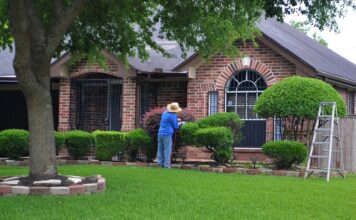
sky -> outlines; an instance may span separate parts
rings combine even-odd
[[[325,39],[328,44],[329,48],[347,59],[355,64],[356,64],[356,12],[350,9],[344,18],[337,18],[337,21],[339,28],[340,33],[331,32],[328,30],[324,30],[323,32],[319,32],[320,36]],[[290,19],[299,20],[304,20],[299,16],[293,15],[286,18],[287,23]]]

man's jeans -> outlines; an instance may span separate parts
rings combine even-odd
[[[160,166],[166,168],[170,168],[171,166],[171,161],[172,141],[172,136],[170,135],[158,135],[158,141],[157,158],[157,162],[159,165]]]

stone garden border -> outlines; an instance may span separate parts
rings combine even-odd
[[[16,186],[4,185],[0,185],[0,196],[23,195],[56,195],[60,196],[67,195],[71,195],[90,194],[104,191],[106,188],[106,179],[99,175],[96,178],[96,183],[79,184],[67,186],[53,186],[49,187],[45,186]]]
[[[66,187],[34,187],[14,186],[0,185],[0,196],[3,195],[62,195],[85,194],[89,194],[104,191],[106,187],[106,182],[104,178],[100,176],[97,176],[97,183],[83,184],[74,185]],[[232,167],[223,166],[217,167],[211,167],[207,165],[196,165],[186,163],[188,164],[173,164],[170,166],[174,169],[195,170],[204,172],[225,173],[235,173],[251,175],[255,175],[259,174],[266,175],[285,176],[300,177],[304,177],[304,171],[273,170],[272,169],[260,168],[255,169]],[[83,165],[93,165],[116,166],[129,166],[152,167],[158,167],[158,163],[147,163],[125,162],[97,161],[99,160],[57,160],[58,165],[74,165],[78,164]],[[0,160],[0,166],[25,166],[29,165],[29,161],[22,161]],[[337,172],[333,172],[330,176],[337,176]],[[345,176],[347,173],[345,170]]]

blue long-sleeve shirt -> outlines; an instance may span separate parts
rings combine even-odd
[[[159,131],[158,130],[158,135],[173,135],[174,131],[175,130],[179,128],[177,116],[175,113],[165,111],[162,115],[161,117]]]

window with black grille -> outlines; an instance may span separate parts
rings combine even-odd
[[[355,114],[354,108],[355,110],[355,104],[354,99],[355,101],[355,94],[353,90],[352,92],[348,92],[348,114],[351,115]]]
[[[209,115],[214,114],[218,112],[218,92],[216,91],[212,91],[208,92],[208,113]]]
[[[253,109],[258,98],[267,87],[267,86],[264,80],[259,74],[254,71],[250,70],[244,70],[234,74],[228,82],[224,92],[226,92],[225,101],[226,112],[235,112],[240,116],[242,120],[264,120],[257,115],[253,110]]]

